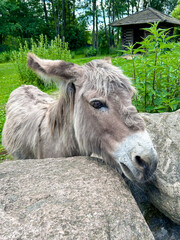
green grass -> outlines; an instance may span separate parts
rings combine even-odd
[[[101,59],[105,57],[100,56],[96,56],[94,57],[89,57],[79,58],[71,59],[70,62],[75,63],[81,65],[82,65],[89,62],[90,61],[96,59]]]
[[[0,64],[0,159],[4,159],[6,157],[6,153],[3,151],[5,150],[1,144],[2,130],[5,120],[5,105],[8,100],[10,93],[19,86],[20,86],[20,82],[19,79],[18,74],[14,65],[12,64],[14,63],[2,63],[4,64]]]
[[[112,58],[112,62],[113,64],[118,66],[118,67],[120,66],[125,72],[129,72],[129,68],[130,64],[132,61],[133,60],[128,60],[118,57],[114,57],[116,58]],[[112,57],[110,56],[97,56],[93,57],[88,57],[80,58],[76,58],[69,60],[73,63],[77,63],[76,64],[82,65],[89,62],[90,61],[97,59],[103,59],[107,57]]]

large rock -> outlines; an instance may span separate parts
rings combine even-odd
[[[62,240],[90,240],[88,239],[97,240],[111,239],[124,240],[133,240],[137,239],[150,240],[154,238],[138,208],[135,201],[123,180],[119,175],[108,166],[96,161],[91,158],[78,157],[68,158],[36,160],[21,160],[5,162],[0,165],[0,239],[5,240],[15,240],[19,239],[23,240],[30,239],[48,240],[53,239]]]
[[[153,142],[158,153],[158,160],[159,158],[158,168],[156,174],[156,179],[152,180],[152,185],[148,183],[146,186],[150,199],[155,206],[167,216],[176,223],[180,224],[180,110],[172,113],[143,114],[142,115],[145,121]]]

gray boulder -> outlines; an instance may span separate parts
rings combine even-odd
[[[153,142],[158,154],[158,161],[159,159],[158,168],[156,174],[156,179],[152,180],[152,184],[146,184],[146,188],[151,201],[155,206],[173,221],[180,225],[180,110],[171,113],[141,114],[146,122],[147,128],[151,136]]]
[[[128,188],[121,177],[113,170],[108,166],[91,158],[79,157],[73,158],[48,159],[40,160],[26,160],[8,161],[0,164],[0,239],[7,240],[24,240],[28,239],[38,240],[48,240],[52,239],[63,240],[77,239],[82,240],[102,240],[106,239],[129,240],[140,240],[138,239],[148,240],[155,239],[149,229]]]

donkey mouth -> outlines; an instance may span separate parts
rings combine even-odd
[[[140,180],[144,177],[140,175],[143,175],[137,170],[136,169],[136,173],[132,173],[135,171],[132,172],[129,167],[125,164],[123,163],[119,163],[120,166],[123,173],[126,177],[132,181],[139,181],[137,182],[142,181]]]
[[[154,175],[154,171],[148,171],[146,170],[142,172],[135,168],[134,167],[133,172],[126,164],[122,163],[119,163],[120,166],[123,173],[129,180],[134,181],[141,183],[144,183],[150,181]]]

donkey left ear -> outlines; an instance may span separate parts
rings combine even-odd
[[[44,80],[55,80],[56,82],[61,80],[64,81],[76,79],[76,77],[81,75],[82,73],[82,67],[76,64],[70,63],[71,62],[66,62],[62,60],[47,60],[38,58],[37,56],[31,53],[29,53],[28,56],[28,67],[30,68],[38,74]]]

